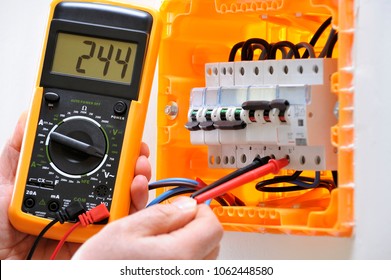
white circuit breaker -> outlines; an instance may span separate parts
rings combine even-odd
[[[337,149],[331,145],[331,128],[338,121],[333,111],[337,101],[337,96],[330,90],[330,76],[337,71],[337,59],[294,59],[208,63],[205,67],[205,74],[206,86],[201,88],[193,88],[191,93],[187,127],[190,131],[191,143],[195,145],[208,145],[209,168],[239,168],[248,164],[257,156],[271,156],[276,158],[289,157],[291,163],[285,168],[297,170],[337,170]]]

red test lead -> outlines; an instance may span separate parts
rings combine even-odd
[[[59,242],[55,249],[50,258],[50,260],[54,260],[68,237],[77,227],[81,225],[81,226],[85,227],[91,224],[99,222],[107,218],[109,218],[110,214],[105,204],[99,204],[99,205],[86,212],[79,215],[78,217],[79,221],[72,226],[65,234]]]
[[[194,198],[198,204],[203,203],[208,200],[220,196],[233,189],[250,182],[258,178],[266,175],[270,173],[274,173],[274,174],[278,173],[281,169],[289,164],[289,159],[283,158],[278,160],[272,159],[266,164],[251,171],[246,172],[246,173],[239,176],[216,187],[206,192],[200,194]]]
[[[99,205],[94,208],[93,208],[85,213],[79,215],[78,217],[81,224],[84,227],[91,224],[99,222],[109,217],[111,215],[110,214],[105,204],[99,204]]]

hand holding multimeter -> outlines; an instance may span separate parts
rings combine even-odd
[[[90,1],[57,1],[52,4],[44,49],[36,86],[25,128],[21,119],[12,139],[0,156],[0,221],[2,225],[0,236],[0,259],[23,259],[32,248],[37,248],[35,258],[47,259],[56,244],[60,244],[75,225],[73,221],[53,225],[43,236],[50,239],[35,247],[35,241],[45,228],[57,219],[57,213],[67,209],[76,202],[88,210],[93,210],[104,204],[110,212],[109,219],[100,224],[91,224],[86,227],[77,229],[68,237],[67,250],[62,250],[58,258],[151,259],[213,259],[217,257],[222,228],[214,213],[205,205],[196,205],[195,199],[183,198],[173,204],[178,206],[157,205],[126,217],[130,213],[145,208],[147,193],[147,180],[150,175],[150,167],[139,154],[144,155],[141,139],[160,38],[160,24],[156,13],[143,7],[103,0],[99,3]],[[188,239],[193,233],[202,238]],[[77,243],[86,241],[81,247]]]
[[[27,122],[9,215],[12,225],[18,230],[37,236],[44,226],[57,217],[59,211],[76,202],[80,203],[87,211],[103,203],[111,213],[108,220],[77,230],[68,238],[72,241],[81,243],[97,232],[106,224],[128,214],[130,203],[129,191],[134,175],[134,168],[139,154],[143,130],[158,51],[161,29],[161,24],[157,12],[151,9],[126,3],[107,1],[61,1],[57,0],[52,3],[41,63]],[[67,223],[53,226],[44,236],[58,240],[72,226]]]
[[[156,205],[141,211],[145,206],[147,180],[144,176],[149,177],[150,171],[144,156],[149,156],[146,147],[142,147],[140,156],[137,163],[136,176],[132,183],[132,215],[125,217],[107,225],[104,230],[95,235],[82,245],[66,242],[57,257],[61,259],[73,258],[78,259],[203,259],[213,259],[217,257],[220,240],[223,232],[220,224],[211,210],[205,205],[196,205],[194,200],[184,197],[174,203],[177,207],[170,205]],[[25,118],[21,118],[15,132],[14,136],[5,148],[0,156],[0,222],[2,226],[0,230],[0,259],[24,259],[32,245],[36,237],[18,231],[8,223],[6,212],[12,189],[15,171],[23,133]],[[54,240],[45,240],[38,247],[33,258],[48,259],[58,241]]]

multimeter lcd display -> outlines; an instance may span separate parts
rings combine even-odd
[[[119,83],[131,84],[134,67],[137,48],[137,44],[133,43],[72,34],[66,33],[58,33],[52,68],[53,73],[78,77],[95,79]]]

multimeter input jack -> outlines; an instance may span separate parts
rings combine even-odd
[[[107,197],[105,196],[109,195],[110,191],[108,187],[104,185],[99,185],[95,188],[94,193],[95,195],[102,198]]]
[[[52,212],[56,212],[60,209],[60,205],[58,201],[57,200],[53,200],[49,202],[48,205],[48,210]]]
[[[30,208],[34,207],[35,203],[35,202],[34,198],[30,197],[29,197],[25,199],[23,203],[26,208]]]

